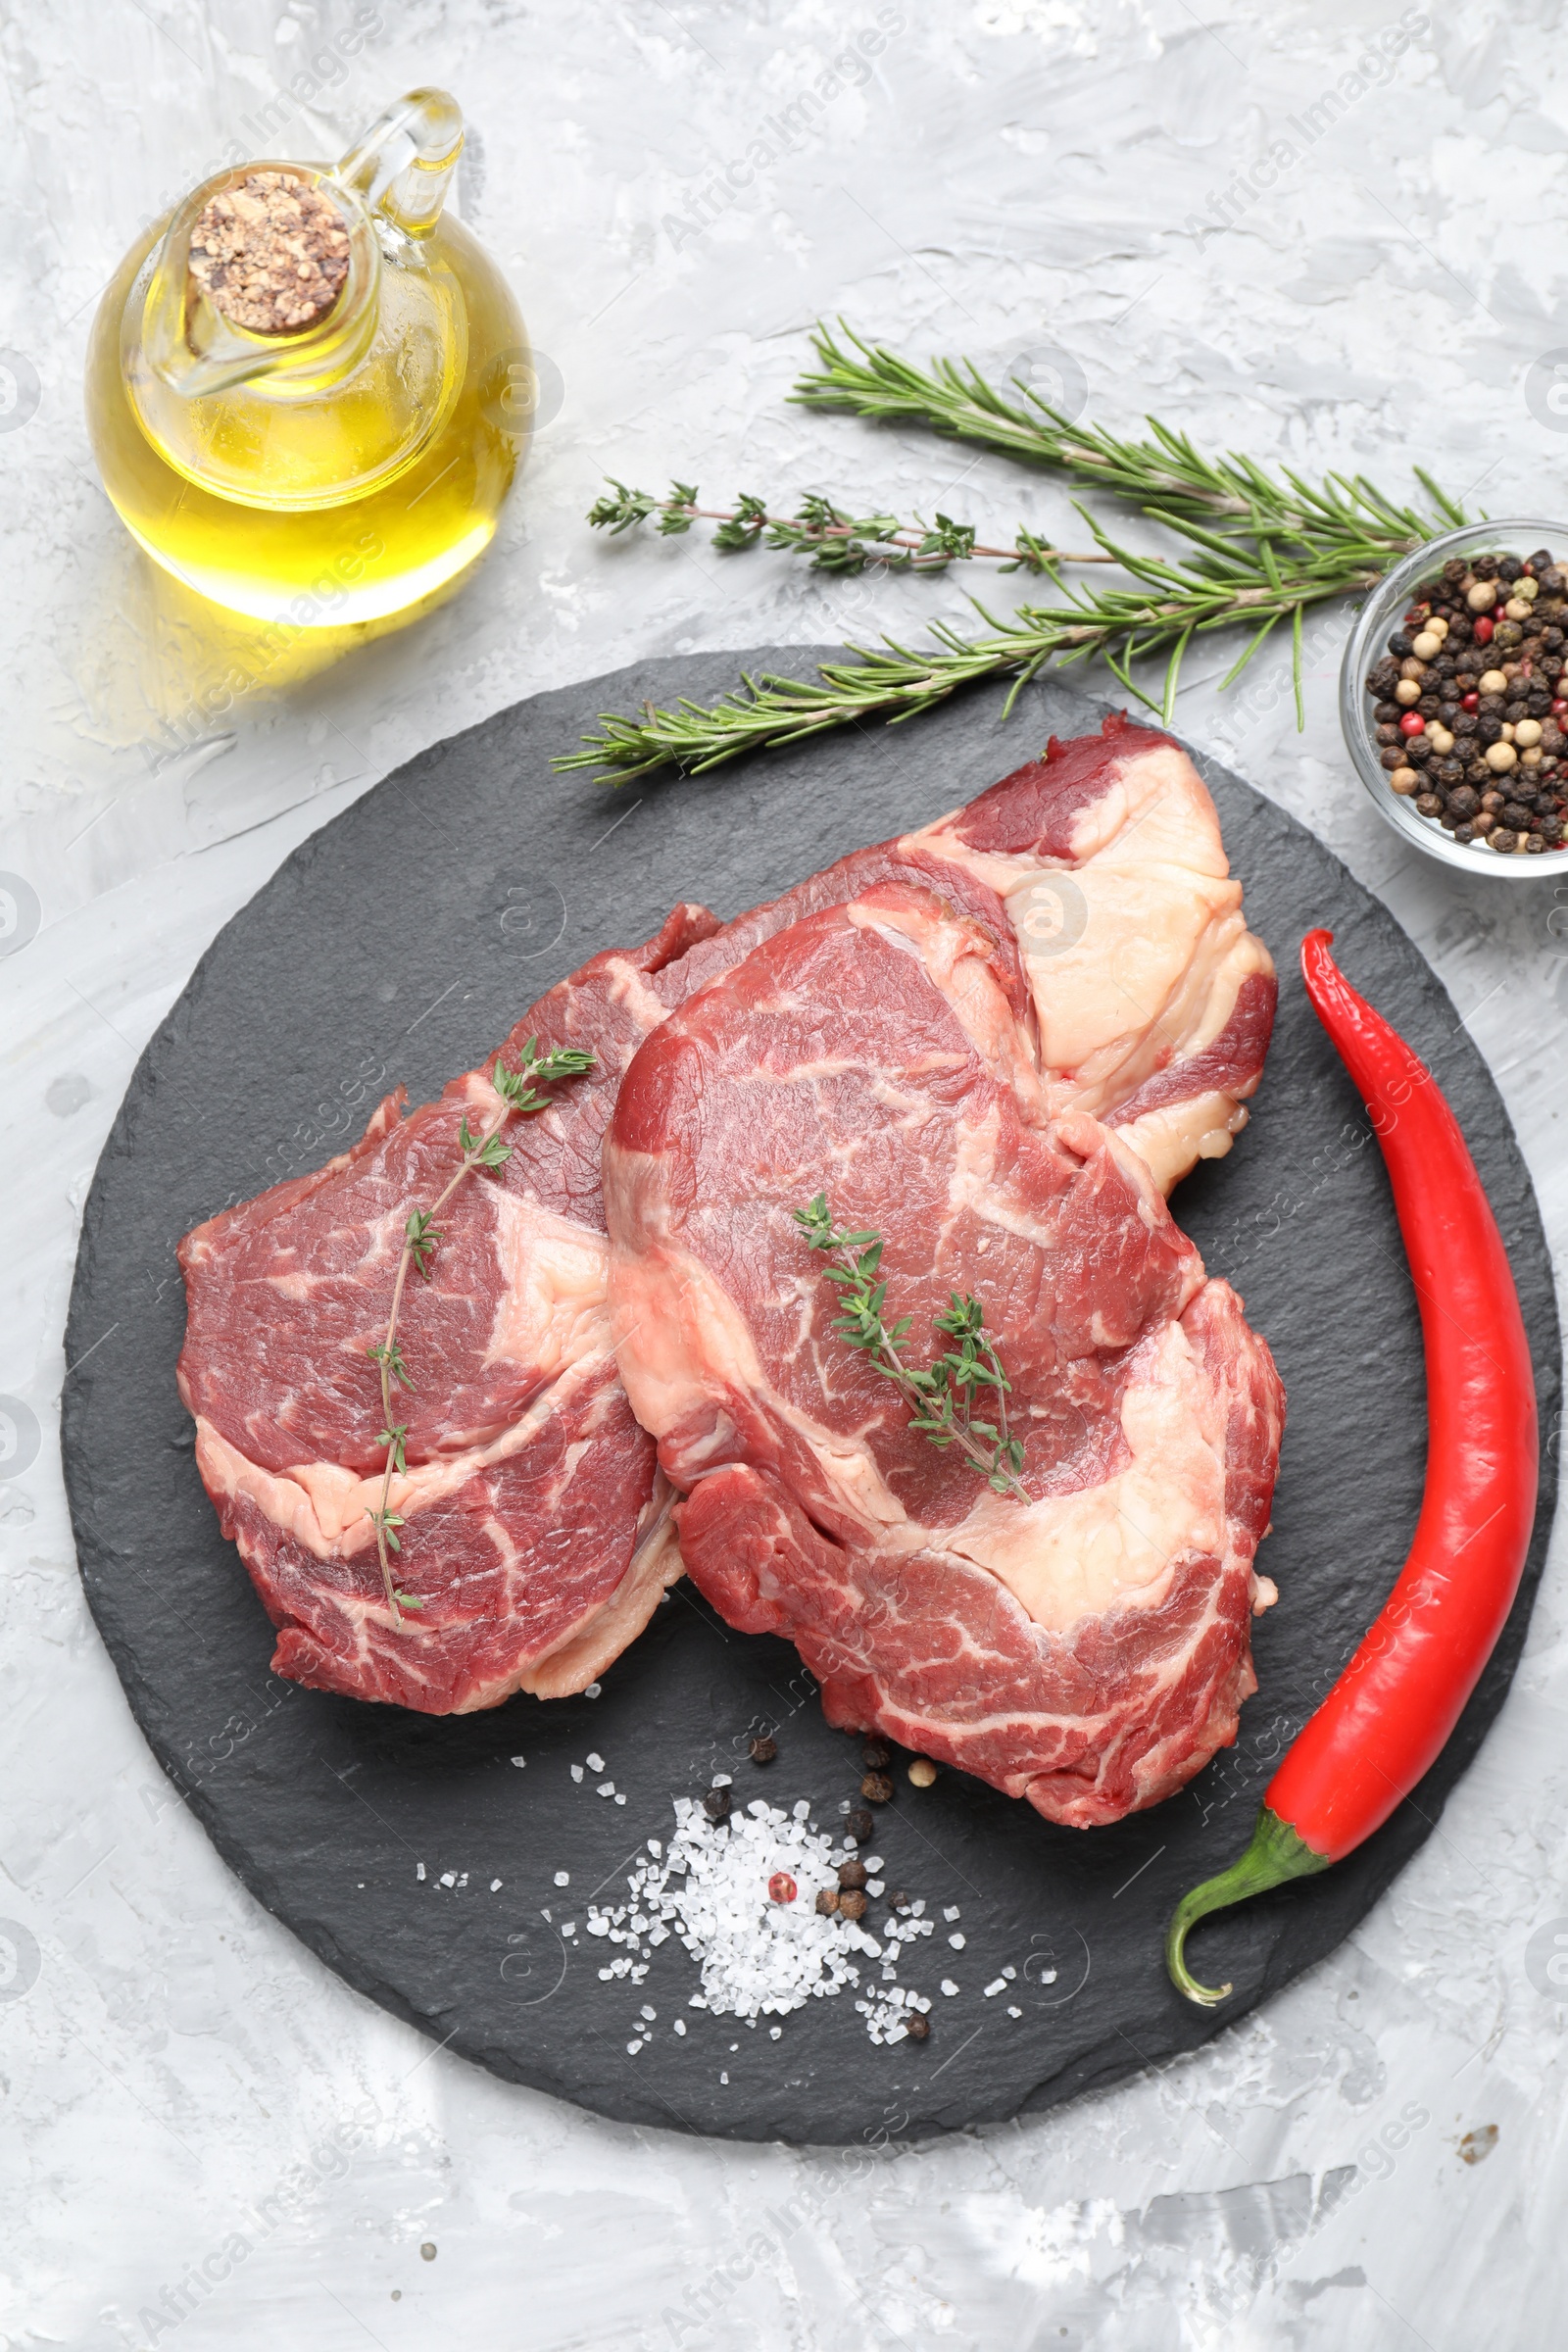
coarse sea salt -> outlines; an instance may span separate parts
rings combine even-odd
[[[621,1946],[624,1954],[597,1972],[602,1980],[641,1982],[655,1946],[675,1934],[701,1969],[702,1988],[687,2005],[757,2024],[759,2017],[783,2015],[860,1984],[859,1959],[880,1960],[883,1983],[874,1997],[857,2000],[870,2037],[876,2042],[904,2039],[909,2010],[929,2008],[929,2000],[893,1983],[900,1945],[933,1934],[933,1923],[910,1918],[889,1923],[881,1942],[855,1922],[815,1910],[816,1893],[836,1886],[838,1865],[854,1850],[809,1826],[809,1803],[799,1799],[788,1812],[760,1798],[715,1824],[701,1803],[682,1796],[673,1800],[676,1828],[663,1852],[653,1838],[627,1877],[628,1904],[589,1906],[587,1934]],[[795,1901],[771,1901],[768,1883],[783,1873],[800,1890]]]

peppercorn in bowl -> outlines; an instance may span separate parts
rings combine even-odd
[[[1427,854],[1455,866],[1516,880],[1568,871],[1568,525],[1507,519],[1469,527],[1433,539],[1392,570],[1367,599],[1348,646],[1341,677],[1341,724],[1357,772],[1387,821]]]

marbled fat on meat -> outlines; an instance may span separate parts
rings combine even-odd
[[[512,1155],[498,1173],[470,1175],[447,1206],[428,1282],[410,1276],[399,1333],[416,1387],[397,1391],[409,1475],[392,1480],[391,1508],[405,1518],[396,1579],[422,1606],[394,1621],[386,1605],[368,1509],[379,1501],[382,1420],[376,1370],[366,1350],[383,1336],[408,1210],[436,1197],[460,1161],[463,1117],[477,1133],[502,1107],[490,1082],[494,1055],[407,1118],[400,1094],[382,1102],[353,1151],[196,1228],[180,1247],[188,1305],[179,1386],[196,1422],[197,1466],[277,1629],[274,1670],[310,1686],[437,1713],[489,1707],[519,1690],[552,1696],[585,1688],[639,1631],[681,1565],[651,1441],[635,1424],[616,1373],[609,1326],[599,1148],[622,1069],[678,994],[678,957],[717,923],[705,909],[682,906],[641,950],[598,956],[531,1007],[501,1049],[514,1067],[527,1041],[593,1048],[595,1069],[554,1089],[550,1109],[507,1124]]]
[[[756,944],[648,1039],[623,1081],[603,1162],[621,1377],[674,1487],[686,1568],[732,1624],[789,1636],[819,1679],[831,1721],[884,1734],[982,1777],[1071,1827],[1110,1822],[1172,1793],[1235,1735],[1238,1706],[1253,1689],[1249,1617],[1273,1596],[1252,1563],[1269,1515],[1284,1399],[1267,1348],[1169,1217],[1162,1190],[1200,1152],[1227,1148],[1260,1069],[1273,995],[1267,953],[1246,933],[1201,783],[1166,739],[1126,728],[1046,761],[926,833],[859,857],[782,903],[801,919],[749,918]],[[918,1361],[952,1291],[978,1295],[1014,1387],[1008,1409],[1026,1446],[1026,1503],[992,1493],[961,1460],[912,1434],[896,1392],[831,1331],[835,1300],[791,1213],[823,1187],[841,1225],[884,1231],[891,1314],[910,1314]],[[1082,974],[1019,955],[1019,895],[1063,872],[1077,877],[1111,966],[1109,1011],[1096,1010]],[[721,968],[748,919],[688,958]],[[1135,835],[1153,826],[1152,874],[1140,874]]]
[[[682,962],[683,986],[694,992],[780,929],[879,880],[922,882],[1015,949],[1003,982],[1028,1035],[1053,1112],[1081,1108],[1117,1127],[1146,1160],[1165,1193],[1200,1159],[1227,1152],[1260,1078],[1278,995],[1269,951],[1246,926],[1212,801],[1187,755],[1168,737],[1112,715],[1099,734],[1059,743],[966,805],[920,830],[853,855],[694,947]]]

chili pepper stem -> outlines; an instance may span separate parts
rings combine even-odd
[[[1177,1906],[1166,1938],[1166,1962],[1173,1984],[1187,1998],[1203,2007],[1215,2007],[1233,1992],[1231,1983],[1212,1988],[1199,1983],[1190,1972],[1185,1959],[1186,1936],[1200,1918],[1296,1878],[1312,1875],[1329,1867],[1330,1858],[1310,1847],[1291,1825],[1264,1804],[1260,1807],[1250,1842],[1242,1856],[1225,1870],[1188,1892]]]

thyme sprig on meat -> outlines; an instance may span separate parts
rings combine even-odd
[[[913,1320],[906,1315],[890,1324],[884,1318],[887,1282],[878,1278],[884,1242],[877,1232],[837,1229],[824,1192],[793,1214],[809,1247],[828,1260],[821,1271],[837,1288],[840,1310],[832,1326],[847,1345],[864,1353],[874,1370],[894,1385],[911,1412],[908,1426],[941,1450],[953,1446],[996,1493],[1028,1501],[1021,1480],[1024,1446],[1009,1431],[1005,1406],[1011,1387],[995,1347],[985,1332],[982,1307],[975,1297],[951,1293],[949,1311],[933,1318],[934,1329],[955,1344],[925,1368],[908,1363],[901,1351]],[[976,1417],[976,1406],[995,1412],[995,1421]]]
[[[803,677],[749,673],[717,703],[601,714],[598,730],[555,763],[621,783],[667,766],[695,774],[755,751],[783,747],[847,724],[909,719],[987,678],[1010,680],[1003,715],[1045,665],[1102,661],[1124,690],[1169,724],[1185,658],[1194,642],[1217,630],[1244,627],[1247,640],[1221,684],[1231,685],[1278,627],[1289,628],[1298,725],[1303,722],[1302,622],[1311,607],[1366,592],[1405,554],[1467,517],[1425,472],[1415,469],[1431,511],[1396,505],[1361,475],[1330,474],[1315,484],[1287,466],[1271,472],[1240,454],[1205,455],[1186,436],[1152,418],[1147,437],[1129,438],[1064,416],[1020,383],[1001,393],[968,362],[940,359],[923,368],[842,328],[816,331],[817,369],[800,378],[792,398],[808,407],[847,409],[865,418],[918,423],[1066,475],[1077,487],[1111,493],[1179,542],[1168,555],[1131,549],[1080,508],[1101,561],[1117,565],[1123,578],[1101,585],[1063,579],[1060,566],[1092,559],[1064,554],[1020,529],[1014,550],[967,549],[1015,559],[1049,580],[1055,595],[999,616],[971,597],[981,633],[937,620],[920,647],[886,634]],[[833,525],[778,520],[754,499],[721,520],[741,540],[779,530],[777,543],[819,561],[828,528],[878,561],[864,525],[898,518],[845,516]],[[956,537],[921,559],[916,547],[905,568],[939,568],[961,558]],[[1164,679],[1151,692],[1133,676],[1134,665],[1163,656]],[[678,502],[649,502],[664,530],[685,528]],[[619,529],[646,517],[628,512]]]
[[[723,554],[758,546],[808,556],[812,568],[855,575],[873,565],[881,569],[934,572],[967,560],[997,560],[1003,572],[1024,569],[1040,574],[1054,564],[1112,564],[1118,559],[1103,549],[1076,553],[1055,548],[1021,525],[1010,547],[979,542],[975,527],[938,513],[932,524],[916,516],[911,523],[890,514],[852,514],[816,493],[808,494],[792,516],[774,515],[760,498],[742,492],[733,508],[703,508],[697,485],[674,482],[665,498],[626,486],[611,476],[612,495],[602,496],[588,512],[589,524],[616,536],[657,515],[657,531],[665,537],[687,533],[697,521],[714,521],[711,544]]]
[[[564,1047],[540,1054],[537,1036],[527,1041],[518,1067],[512,1071],[498,1055],[490,1080],[503,1106],[488,1127],[474,1136],[465,1110],[459,1129],[460,1164],[430,1206],[408,1213],[385,1335],[365,1351],[378,1368],[383,1423],[375,1443],[385,1448],[378,1504],[367,1511],[374,1527],[385,1597],[395,1623],[401,1624],[403,1610],[419,1611],[425,1603],[394,1583],[391,1560],[401,1553],[404,1517],[391,1507],[392,1479],[406,1476],[407,1422],[394,1420],[394,1390],[400,1386],[414,1394],[415,1384],[404,1353],[398,1328],[410,1268],[428,1281],[443,1230],[436,1220],[466,1178],[478,1170],[496,1171],[510,1158],[512,1151],[501,1132],[512,1117],[531,1115],[547,1107],[552,1099],[536,1086],[580,1075],[594,1065],[593,1053]]]

